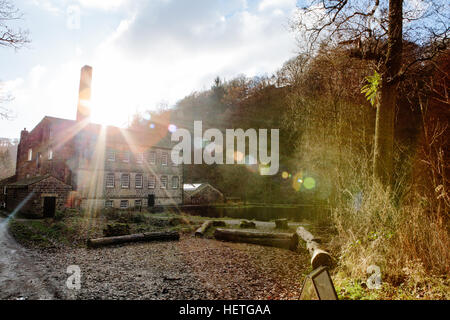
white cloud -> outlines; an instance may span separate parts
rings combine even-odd
[[[270,9],[279,9],[277,10],[284,9],[288,9],[290,10],[296,6],[296,0],[262,0],[259,5],[258,8],[259,11],[262,11]]]
[[[55,5],[55,3],[51,0],[32,0],[32,2],[34,5],[44,9],[45,10],[51,13],[58,15],[63,13],[64,11],[58,6],[60,5]]]
[[[72,0],[70,4],[79,4],[83,11],[90,7],[106,10],[123,6],[115,28],[103,39],[96,39],[95,24],[85,23],[79,31],[91,38],[68,43],[73,50],[70,56],[58,56],[55,50],[55,63],[49,62],[31,67],[27,74],[16,80],[13,94],[17,97],[11,107],[17,111],[19,121],[7,122],[0,132],[0,136],[9,136],[3,130],[11,131],[13,136],[17,136],[23,126],[31,128],[46,115],[73,119],[75,115],[80,69],[85,64],[93,65],[92,100],[93,121],[119,125],[126,125],[127,117],[137,109],[142,111],[156,106],[162,101],[166,101],[171,105],[193,91],[209,88],[217,75],[228,80],[240,74],[251,76],[274,73],[288,59],[294,55],[297,47],[294,36],[286,26],[295,6],[295,1],[282,0],[276,5],[265,0],[250,6],[245,0],[194,0],[158,0],[142,2],[133,2],[133,6],[126,0],[113,0],[109,5],[102,1]],[[94,9],[88,16],[91,21],[106,14]],[[265,10],[258,10],[259,3]],[[55,42],[55,49],[61,45]],[[89,25],[93,30],[85,30]],[[88,43],[96,43],[94,47]]]
[[[155,2],[143,6],[130,18],[122,21],[113,33],[97,47],[93,61],[93,99],[98,109],[92,113],[103,114],[106,108],[111,108],[123,119],[123,106],[128,106],[128,111],[132,112],[137,108],[151,108],[163,100],[172,104],[193,91],[210,87],[214,78],[218,76],[229,79],[240,74],[251,76],[272,73],[282,66],[283,62],[292,57],[296,48],[294,37],[286,28],[290,14],[295,8],[295,2],[290,1],[292,7],[283,6],[285,11],[249,11],[242,1],[229,2],[221,6],[216,1],[206,0],[193,2],[179,0],[171,2]]]
[[[124,5],[129,1],[127,0],[78,0],[78,1],[83,7],[90,8],[102,9],[105,10],[116,9]]]

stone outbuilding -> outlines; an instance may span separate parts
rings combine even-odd
[[[193,184],[183,184],[184,200],[184,204],[203,204],[224,203],[224,197],[223,193],[208,183],[197,183]]]
[[[15,210],[33,217],[53,217],[56,210],[61,210],[66,207],[70,192],[72,188],[71,186],[56,178],[49,174],[43,175],[21,180],[6,185],[6,207],[7,211],[12,212]]]

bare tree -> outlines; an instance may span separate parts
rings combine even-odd
[[[11,26],[18,20],[22,19],[23,15],[9,0],[0,0],[0,46],[14,48],[15,50],[19,49],[26,44],[30,42],[28,35],[28,31],[20,28],[15,28]],[[15,98],[4,88],[4,87],[0,81],[0,119],[7,119],[11,118],[11,110],[4,106]]]
[[[374,157],[374,177],[386,186],[390,184],[393,173],[394,120],[398,85],[412,67],[418,63],[431,59],[448,47],[448,38],[450,15],[449,4],[445,1],[366,0],[317,0],[305,8],[299,9],[297,17],[293,22],[294,29],[299,31],[309,50],[314,51],[326,39],[329,46],[347,46],[352,56],[373,61],[374,69],[381,74],[381,87],[378,94],[375,136]],[[407,45],[408,51],[403,47]]]
[[[12,95],[8,92],[7,92],[2,88],[2,84],[0,82],[0,119],[9,119],[11,116],[11,110],[6,107],[5,104],[6,104],[14,99]]]
[[[27,30],[23,30],[19,28],[14,28],[10,25],[14,23],[14,21],[22,19],[23,15],[9,0],[0,0],[0,45],[2,46],[11,47],[15,49],[19,49],[25,44],[30,42]]]

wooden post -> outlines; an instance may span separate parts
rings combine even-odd
[[[309,252],[311,256],[311,262],[313,269],[315,269],[321,266],[327,266],[331,267],[332,263],[332,259],[330,254],[320,248],[317,239],[308,231],[302,227],[298,227],[294,236],[294,241],[298,246],[301,238],[305,244],[306,248]]]

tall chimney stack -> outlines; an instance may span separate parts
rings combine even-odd
[[[78,121],[84,121],[86,118],[89,122],[91,111],[90,106],[91,92],[92,68],[93,67],[86,65],[81,68],[80,84],[79,89],[79,94],[76,119]]]

